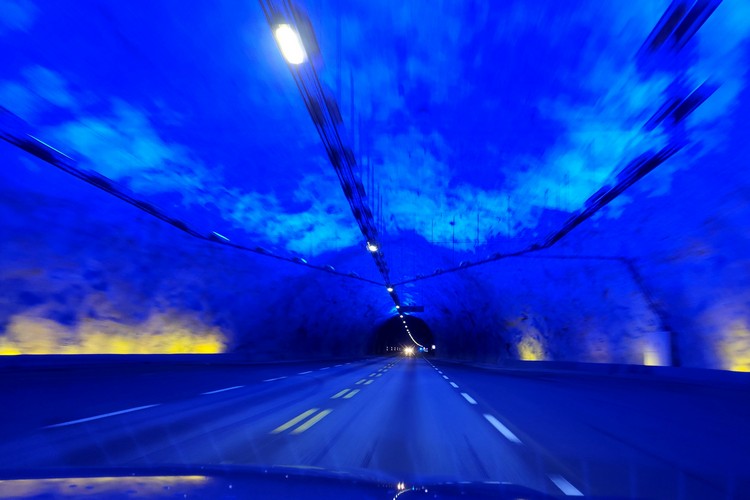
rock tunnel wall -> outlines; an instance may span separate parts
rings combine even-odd
[[[377,325],[397,313],[382,287],[200,242],[99,191],[44,165],[20,162],[4,170],[0,206],[0,289],[0,353],[194,352],[242,352],[255,359],[362,355]],[[510,259],[398,287],[403,301],[426,306],[422,317],[434,332],[439,356],[492,362],[505,359],[661,364],[740,370],[750,369],[747,284],[750,273],[748,171],[737,159],[749,155],[727,155],[721,171],[712,163],[676,174],[671,195],[640,199],[615,220],[602,217],[587,222],[556,247],[527,257]],[[424,270],[449,267],[457,257],[407,234],[392,246],[411,248]],[[371,260],[358,247],[326,257],[342,269],[374,272]],[[621,260],[604,260],[588,256],[620,256]]]
[[[0,354],[82,353],[208,353],[241,351],[254,360],[360,354],[367,339],[351,333],[361,331],[362,312],[369,309],[358,289],[361,282],[197,240],[100,191],[39,162],[31,172],[19,166],[0,183],[0,290]],[[35,182],[44,177],[44,184]]]

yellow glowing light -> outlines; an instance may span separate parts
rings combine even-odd
[[[0,336],[0,355],[37,354],[213,354],[225,352],[227,340],[219,328],[205,325],[195,318],[184,315],[163,313],[155,313],[142,323],[130,325],[109,320],[83,320],[74,327],[68,327],[47,319],[21,315],[12,316],[4,333]]]
[[[742,322],[735,322],[729,329],[719,344],[718,349],[724,369],[739,372],[750,372],[750,330],[746,324]]]
[[[661,366],[662,364],[659,354],[655,351],[651,350],[645,350],[643,353],[643,364],[647,366]]]
[[[54,478],[40,479],[0,480],[0,495],[4,498],[25,498],[83,496],[91,495],[98,497],[120,496],[122,491],[137,491],[138,495],[150,496],[162,494],[166,486],[173,488],[183,486],[193,487],[206,484],[210,479],[205,476],[126,476],[119,477]]]
[[[545,359],[544,347],[540,340],[541,336],[537,330],[533,329],[526,332],[517,346],[519,356],[521,360],[532,361],[539,361]]]

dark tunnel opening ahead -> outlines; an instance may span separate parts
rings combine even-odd
[[[369,354],[386,354],[398,351],[407,346],[416,346],[406,331],[403,321],[405,320],[411,334],[415,341],[428,349],[428,353],[432,353],[435,340],[432,332],[428,325],[420,318],[408,315],[404,315],[403,320],[399,315],[395,315],[382,323],[377,327],[369,347]]]

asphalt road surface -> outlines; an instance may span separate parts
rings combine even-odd
[[[385,357],[326,363],[285,363],[247,366],[95,367],[56,370],[20,369],[2,371],[0,385],[6,403],[0,414],[0,469],[83,466],[190,464],[279,465],[385,475],[396,481],[455,481],[510,482],[555,495],[615,495],[627,498],[750,498],[750,392],[746,386],[724,387],[633,378],[531,373],[511,374],[418,357]]]

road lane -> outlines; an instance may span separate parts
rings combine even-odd
[[[572,491],[559,476],[587,495],[619,495],[635,498],[750,498],[750,469],[743,450],[750,449],[750,433],[745,430],[750,418],[750,393],[747,386],[726,387],[704,383],[670,381],[654,379],[549,373],[511,373],[434,360],[435,372],[447,377],[472,395],[498,424],[498,432],[508,432],[535,451],[541,464],[561,491]]]
[[[557,495],[597,494],[657,498],[741,498],[749,483],[746,463],[731,460],[732,443],[739,449],[749,449],[748,436],[737,431],[750,414],[746,397],[732,403],[731,398],[745,393],[710,389],[702,395],[721,409],[695,407],[695,388],[683,388],[617,379],[580,379],[543,375],[524,377],[421,358],[371,358],[350,363],[244,368],[206,375],[206,371],[180,372],[182,389],[149,377],[128,377],[130,396],[121,401],[113,391],[111,401],[88,405],[91,397],[83,380],[63,413],[55,413],[56,393],[37,394],[51,414],[35,422],[57,427],[17,425],[17,416],[2,422],[6,434],[0,441],[0,468],[18,467],[175,464],[238,464],[319,467],[341,471],[385,473],[397,480],[512,482]],[[19,401],[15,408],[33,405],[29,399]],[[686,452],[692,444],[703,447]]]
[[[13,401],[13,412],[0,412],[0,442],[6,437],[14,437],[40,427],[151,404],[162,404],[193,397],[197,394],[238,385],[252,385],[264,380],[274,383],[277,378],[296,377],[298,372],[331,366],[332,362],[313,361],[295,363],[287,362],[247,364],[182,364],[118,363],[83,366],[35,367],[1,366],[0,371],[0,393],[6,401]],[[337,370],[352,370],[351,362],[341,363]],[[365,359],[354,362],[372,362]]]
[[[0,445],[0,466],[143,465],[172,463],[282,465],[318,467],[339,470],[386,473],[406,481],[414,478],[473,481],[504,481],[550,491],[551,483],[535,463],[499,434],[474,407],[439,376],[425,360],[417,358],[380,358],[298,375],[279,378],[272,383],[259,382],[221,387],[139,412],[125,413],[55,429],[41,429]]]
[[[96,448],[111,437],[110,426],[115,434],[123,432],[121,424],[153,426],[164,422],[188,420],[200,414],[217,415],[221,422],[232,422],[256,411],[260,413],[273,411],[274,394],[315,394],[323,379],[314,375],[296,375],[298,368],[284,364],[274,366],[217,367],[208,371],[199,365],[192,376],[189,371],[175,370],[179,377],[170,371],[175,367],[168,367],[162,371],[149,367],[149,377],[134,377],[127,366],[117,378],[111,372],[102,378],[112,384],[109,391],[99,391],[98,377],[87,377],[93,388],[90,392],[85,382],[75,373],[33,373],[33,387],[23,386],[30,375],[21,372],[14,387],[12,377],[6,377],[3,382],[8,386],[13,386],[18,396],[9,395],[16,402],[13,412],[0,412],[0,429],[4,430],[0,442],[0,449],[9,449],[17,443],[19,450],[11,460],[6,453],[0,456],[0,466],[7,464],[14,466],[44,464],[50,460],[56,464],[61,451],[56,440],[58,435],[39,434],[38,429],[68,421],[85,420],[96,415],[109,414],[114,416],[100,421],[100,425],[89,429],[88,434],[97,438]],[[339,374],[354,372],[363,373],[376,361],[370,359],[352,364],[346,364],[329,372]],[[117,463],[116,454],[105,457],[78,453],[77,457],[84,463]],[[146,410],[143,416],[126,419],[118,415],[123,410],[151,404],[160,408]],[[61,375],[67,375],[78,384],[73,390],[59,391],[59,379],[66,379]],[[237,402],[249,397],[263,403],[255,410]],[[270,373],[279,375],[279,371],[295,375],[278,377],[272,382],[263,382]],[[247,385],[228,391],[221,391],[237,381],[243,381]],[[37,382],[41,374],[50,381],[48,388]],[[36,447],[24,446],[30,440],[36,443]]]

